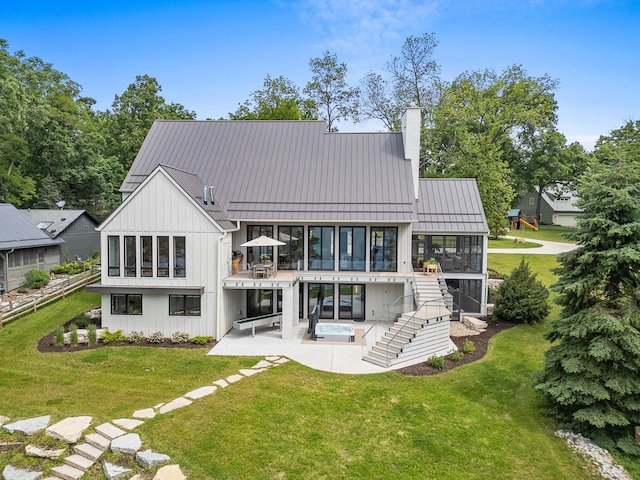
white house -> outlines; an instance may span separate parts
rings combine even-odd
[[[103,325],[111,330],[161,332],[168,336],[177,331],[222,338],[238,319],[281,313],[282,338],[291,338],[297,325],[317,305],[321,321],[345,323],[379,319],[399,297],[414,296],[418,284],[438,279],[423,275],[423,263],[433,257],[441,265],[442,288],[453,296],[455,317],[460,311],[484,315],[486,306],[486,259],[488,228],[474,179],[419,179],[420,109],[410,107],[404,115],[402,133],[327,133],[323,121],[155,121],[121,187],[124,203],[99,226],[104,266],[100,283],[87,288],[102,293]],[[281,246],[245,247],[240,245],[263,235],[281,241]],[[262,263],[268,257],[273,273],[253,278],[248,266]],[[244,255],[241,272],[233,269],[234,251]]]

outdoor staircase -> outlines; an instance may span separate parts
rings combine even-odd
[[[416,303],[420,306],[417,310],[403,313],[391,326],[369,351],[363,356],[363,360],[383,367],[418,359],[425,359],[434,355],[441,355],[452,348],[449,333],[449,322],[451,318],[451,312],[445,301],[446,286],[436,277],[431,276],[416,275],[415,292]]]
[[[49,478],[53,478],[67,480],[76,480],[81,478],[86,472],[99,458],[107,449],[114,438],[125,433],[125,432],[110,424],[106,423],[97,427],[94,433],[89,434],[84,437],[85,443],[79,444],[74,446],[74,454],[64,458],[64,464],[51,469]]]

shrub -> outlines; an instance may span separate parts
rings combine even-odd
[[[24,294],[28,293],[27,292],[27,289],[25,287],[21,287],[17,289],[17,293]]]
[[[198,345],[205,345],[213,341],[213,337],[209,336],[196,336],[191,339],[191,343]]]
[[[88,327],[88,343],[89,345],[93,345],[97,343],[97,328],[95,324],[90,324]]]
[[[190,338],[189,334],[184,332],[174,332],[171,337],[171,342],[175,344],[189,343]]]
[[[462,353],[467,354],[471,354],[475,352],[476,351],[476,347],[473,341],[467,339],[463,342],[462,349]]]
[[[79,341],[78,336],[78,328],[76,324],[75,323],[71,323],[69,327],[70,335],[70,344],[73,346],[77,346]]]
[[[458,350],[457,350],[450,355],[450,359],[457,362],[461,360],[463,358],[464,354],[462,351]]]
[[[539,323],[550,313],[551,308],[547,301],[550,292],[540,281],[536,280],[536,274],[532,274],[528,264],[522,259],[520,265],[513,270],[497,289],[494,305],[493,315],[498,319],[515,323]]]
[[[58,346],[63,346],[64,344],[64,330],[63,326],[58,326],[55,331],[55,345]]]
[[[433,356],[435,357],[431,357],[427,360],[427,364],[433,368],[440,370],[444,368],[445,361],[444,357],[438,356]]]
[[[26,286],[33,288],[41,288],[45,286],[49,282],[50,278],[49,272],[42,270],[29,270],[26,275]]]
[[[133,343],[138,345],[141,344],[145,337],[142,331],[138,332],[139,331],[132,331],[127,335],[127,340],[129,343]]]
[[[153,333],[148,337],[148,341],[151,343],[158,344],[163,343],[165,339],[163,333],[158,331],[158,332]]]
[[[74,323],[80,328],[87,328],[87,326],[91,323],[91,319],[85,314],[80,314],[82,315],[79,315],[73,319]]]
[[[117,343],[127,341],[127,337],[124,335],[122,330],[118,330],[113,332],[104,331],[102,335],[102,340],[104,344]]]

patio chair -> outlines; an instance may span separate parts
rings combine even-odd
[[[257,265],[253,267],[253,277],[256,278],[268,278],[268,271],[266,267],[262,265]]]

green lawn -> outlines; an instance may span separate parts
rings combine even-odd
[[[538,231],[536,231],[526,228],[519,230],[511,230],[508,234],[512,236],[521,237],[534,240],[545,240],[569,243],[575,243],[565,238],[563,234],[568,233],[575,232],[576,228],[565,227],[554,225],[541,225]]]
[[[535,248],[541,247],[541,244],[532,242],[516,243],[513,239],[501,238],[496,239],[488,239],[488,248],[516,248],[520,249]]]
[[[407,377],[394,373],[355,376],[319,372],[292,362],[245,379],[189,406],[145,422],[138,430],[146,447],[168,454],[188,472],[190,480],[250,478],[267,479],[327,478],[540,479],[599,479],[554,433],[554,421],[540,414],[538,397],[532,389],[533,373],[541,368],[547,343],[540,337],[546,326],[517,326],[494,337],[485,359],[433,377]],[[202,350],[154,349],[139,347],[106,347],[92,351],[63,354],[40,354],[35,346],[41,335],[99,302],[96,295],[80,293],[6,326],[0,333],[0,413],[15,419],[51,413],[54,421],[70,415],[93,415],[95,423],[130,416],[134,410],[156,405],[254,364],[259,358],[227,357],[205,357]],[[521,256],[490,255],[489,263],[497,270],[507,274]],[[532,254],[532,268],[544,282],[553,278],[545,272],[556,260]],[[8,462],[28,462],[15,453],[0,452],[0,470]],[[623,458],[625,465],[640,477],[640,463]],[[88,478],[102,478],[96,469]]]

